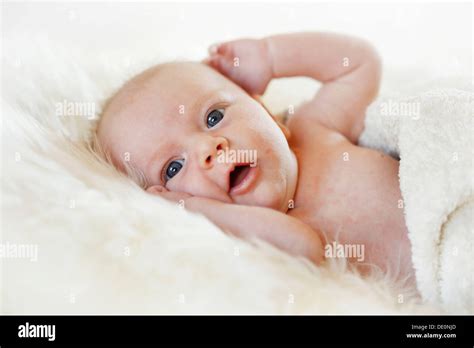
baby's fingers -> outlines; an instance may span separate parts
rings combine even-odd
[[[217,54],[225,56],[232,56],[233,51],[232,47],[232,43],[228,42],[224,43],[216,43],[212,45],[208,48],[208,52],[210,56]]]
[[[159,194],[159,195],[167,200],[178,203],[182,203],[183,202],[187,199],[191,197],[192,196],[186,193],[180,192],[166,191],[168,192],[166,192]]]
[[[233,59],[223,56],[219,55],[215,55],[209,58],[209,65],[230,78],[234,78],[235,76]]]
[[[231,78],[234,77],[234,60],[235,58],[233,52],[234,51],[232,42],[227,42],[223,43],[217,43],[210,46],[208,50],[210,57],[205,60],[206,63],[219,71],[224,74]]]
[[[155,195],[163,198],[169,201],[180,203],[193,196],[189,194],[184,192],[169,191],[164,187],[160,185],[155,185],[148,188],[147,191],[148,192]]]

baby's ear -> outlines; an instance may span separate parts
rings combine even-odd
[[[153,194],[158,195],[165,192],[169,192],[168,191],[164,186],[160,185],[154,185],[149,187],[145,190],[149,193]]]

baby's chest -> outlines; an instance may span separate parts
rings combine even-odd
[[[383,230],[394,227],[393,222],[398,226],[403,213],[398,206],[401,198],[398,179],[398,162],[388,156],[375,151],[366,149],[347,143],[340,143],[325,149],[308,147],[301,150],[298,158],[300,170],[297,192],[295,198],[295,210],[294,214],[311,225],[314,229],[323,230],[330,235],[342,234],[350,238],[361,239],[366,237],[368,231]]]

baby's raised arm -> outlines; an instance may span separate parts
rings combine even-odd
[[[232,41],[215,46],[210,50],[211,56],[208,60],[209,64],[228,76],[252,94],[262,94],[272,78],[299,76],[308,76],[320,81],[323,85],[313,99],[299,108],[295,114],[299,120],[316,120],[325,126],[336,130],[344,135],[351,141],[356,142],[363,128],[366,107],[371,103],[378,93],[381,71],[380,58],[372,46],[365,41],[357,38],[329,33],[307,32],[272,36],[259,40],[247,39]],[[230,58],[234,64],[230,64]]]

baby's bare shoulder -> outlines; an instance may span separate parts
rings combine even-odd
[[[296,114],[289,118],[286,124],[290,131],[291,132],[290,145],[301,149],[306,148],[323,147],[328,149],[331,148],[337,144],[345,143],[349,143],[349,140],[341,133],[331,128],[329,128],[314,118],[309,118],[299,114]]]

